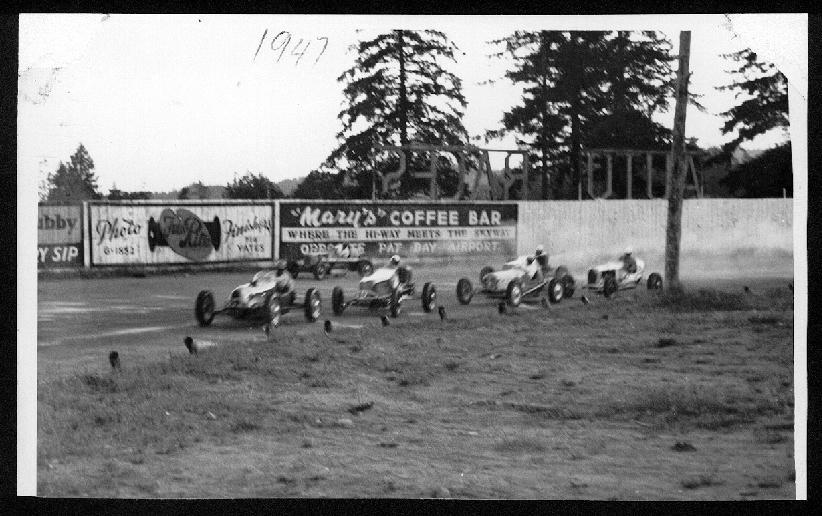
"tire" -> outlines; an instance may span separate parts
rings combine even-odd
[[[560,266],[558,267],[557,267],[554,273],[554,277],[560,280],[565,276],[570,274],[566,266]]]
[[[332,310],[334,314],[338,316],[342,314],[344,310],[344,295],[343,291],[341,287],[334,287],[332,291]]]
[[[490,266],[486,266],[481,269],[481,270],[479,274],[479,278],[480,284],[484,284],[484,277],[488,274],[494,272],[494,268]]]
[[[656,273],[651,273],[648,278],[647,283],[647,290],[661,290],[663,286],[663,280],[660,274]]]
[[[456,292],[457,298],[460,304],[465,305],[469,304],[473,296],[473,290],[471,282],[466,278],[462,278],[457,282]]]
[[[603,292],[605,298],[611,298],[617,292],[618,288],[616,280],[613,276],[610,275],[604,279]]]
[[[568,275],[562,276],[560,280],[563,286],[563,298],[571,298],[575,290],[575,281],[571,275],[567,274]]]
[[[522,297],[522,286],[520,280],[514,278],[508,285],[506,292],[506,300],[509,306],[516,307],[521,303]]]
[[[373,271],[373,264],[368,260],[360,260],[357,265],[357,271],[360,277],[364,277],[370,275]]]
[[[314,288],[310,288],[306,291],[304,309],[305,317],[308,322],[315,322],[320,317],[321,309],[321,301],[319,292]]]
[[[202,290],[197,296],[195,304],[195,315],[199,325],[204,327],[210,325],[214,317],[214,310],[215,306],[213,294],[210,290]]]
[[[400,291],[399,289],[395,289],[392,293],[389,302],[389,313],[392,318],[396,318],[400,315],[402,307],[402,303]]]
[[[548,297],[550,302],[555,304],[560,302],[564,296],[564,286],[561,280],[559,280],[556,278],[551,278],[549,281],[547,286],[548,290]]]
[[[267,316],[267,322],[273,327],[278,327],[280,322],[281,314],[282,316],[281,303],[279,298],[276,294],[271,294],[268,299],[267,306],[268,313]]]
[[[425,283],[423,287],[421,299],[422,299],[422,305],[424,312],[429,313],[433,311],[436,306],[437,302],[436,297],[436,288],[434,284],[430,283]]]
[[[300,271],[300,266],[295,262],[289,262],[287,269],[293,279],[297,279],[298,276]]]
[[[320,280],[324,279],[328,271],[328,264],[323,262],[319,262],[314,266],[312,271],[314,276],[316,280]]]

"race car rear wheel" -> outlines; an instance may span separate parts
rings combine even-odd
[[[401,306],[402,302],[400,290],[396,288],[392,293],[389,302],[389,312],[391,317],[394,318],[398,317],[401,312]]]
[[[297,279],[298,275],[300,271],[300,267],[298,263],[292,261],[288,263],[287,268],[288,272],[289,272],[293,279]]]
[[[319,262],[314,266],[312,271],[315,279],[320,280],[324,279],[329,268],[327,264],[323,262]]]
[[[480,284],[484,284],[484,277],[488,274],[494,272],[494,271],[493,267],[489,266],[484,266],[481,270],[479,274],[479,278]]]
[[[651,273],[648,278],[647,283],[647,290],[658,290],[662,289],[663,281],[661,275],[657,273]]]
[[[435,308],[437,303],[436,298],[436,287],[431,283],[428,282],[424,284],[421,297],[422,301],[422,305],[424,312],[430,313]]]
[[[200,326],[206,326],[210,325],[214,317],[214,310],[215,306],[213,294],[210,290],[202,290],[197,296],[195,304],[195,316]]]
[[[360,260],[357,265],[357,270],[360,277],[364,277],[370,275],[373,271],[373,264],[368,260]]]
[[[548,297],[550,302],[555,304],[560,302],[564,296],[564,287],[562,281],[555,278],[549,280],[547,287],[548,287]]]
[[[610,275],[605,278],[603,288],[603,294],[606,298],[610,298],[616,293],[618,288],[616,280],[613,276]]]
[[[342,288],[337,286],[333,288],[332,293],[332,308],[334,315],[338,316],[342,314],[344,310],[344,294]]]
[[[508,285],[506,292],[506,299],[509,305],[513,307],[518,307],[522,299],[522,287],[521,282],[517,279],[513,279]]]
[[[309,288],[306,292],[304,309],[305,317],[308,322],[314,322],[319,318],[321,310],[321,301],[319,292],[314,288]]]
[[[467,278],[463,278],[458,281],[456,289],[456,293],[459,303],[465,305],[469,304],[473,296],[473,288],[471,282]]]
[[[280,300],[278,296],[272,294],[269,298],[267,304],[268,314],[268,324],[272,327],[278,327],[280,322],[281,312],[281,304]]]

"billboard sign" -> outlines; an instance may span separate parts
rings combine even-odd
[[[220,263],[270,260],[273,256],[273,206],[269,204],[252,204],[248,205],[209,203],[177,205],[159,204],[93,204],[89,205],[91,265],[122,265],[139,264],[152,265],[194,263]]]
[[[38,205],[38,268],[67,267],[79,267],[83,265],[83,240],[82,205]]]
[[[352,256],[364,256],[374,259],[386,258],[396,254],[406,258],[433,258],[475,255],[507,255],[516,251],[517,203],[444,203],[376,202],[364,203],[342,202],[280,201],[280,257],[292,260],[311,254],[340,252],[341,248]]]

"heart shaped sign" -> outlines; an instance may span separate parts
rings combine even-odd
[[[188,210],[182,208],[178,209],[176,215],[173,210],[167,208],[160,214],[159,227],[169,246],[176,253],[193,261],[202,261],[211,253],[214,248],[211,235],[208,229],[198,216]]]

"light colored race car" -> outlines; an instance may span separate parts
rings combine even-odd
[[[632,289],[638,287],[644,277],[645,262],[637,258],[635,271],[630,272],[625,269],[624,263],[620,260],[616,260],[592,267],[588,272],[587,283],[583,288],[598,293],[602,293],[606,298],[610,298],[619,290]],[[661,289],[663,284],[662,276],[655,272],[648,276],[646,284],[649,290]]]
[[[332,291],[332,308],[335,315],[341,315],[345,309],[351,306],[358,306],[373,309],[388,308],[391,317],[396,317],[401,313],[403,301],[415,296],[415,285],[412,279],[412,270],[406,266],[387,266],[376,269],[369,275],[362,278],[359,283],[359,290],[357,296],[346,301],[342,287],[335,287]],[[437,297],[436,286],[432,283],[428,282],[423,285],[421,299],[422,307],[425,312],[433,311],[437,303]]]
[[[543,294],[547,290],[548,300],[552,303],[558,303],[565,297],[572,297],[575,287],[575,283],[567,268],[562,266],[552,270],[545,264],[531,256],[524,255],[503,265],[502,270],[496,271],[490,266],[483,267],[479,274],[481,288],[480,292],[491,298],[505,299],[510,306],[516,307],[524,300],[541,299]],[[468,278],[461,278],[457,284],[457,298],[460,303],[466,305],[472,300],[474,293],[473,285]],[[547,263],[547,258],[542,261]]]
[[[287,272],[278,276],[276,270],[256,272],[250,282],[239,285],[232,292],[221,309],[216,310],[213,292],[206,290],[200,291],[195,301],[195,316],[200,326],[208,326],[217,314],[224,313],[236,319],[261,319],[274,328],[279,325],[281,315],[296,309],[302,310],[307,321],[314,322],[320,317],[321,307],[320,295],[317,289],[309,287],[298,303],[298,295],[293,289],[293,282]]]

